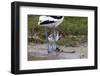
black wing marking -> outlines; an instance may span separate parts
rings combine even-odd
[[[64,16],[49,16],[55,19],[60,19]]]
[[[45,24],[55,23],[55,21],[51,21],[47,20],[48,21],[44,21],[40,23],[40,25]]]

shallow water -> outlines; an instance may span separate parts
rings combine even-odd
[[[47,50],[46,46],[47,48],[47,44],[29,44],[28,47],[28,59],[29,61],[36,60],[53,60],[58,59],[56,60],[61,59],[81,59],[89,57],[88,56],[87,57],[88,53],[87,43],[83,43],[85,44],[78,46],[80,47],[70,47],[60,46],[58,47],[64,51],[62,52],[53,52],[48,54]],[[74,53],[70,53],[73,51],[76,51]]]

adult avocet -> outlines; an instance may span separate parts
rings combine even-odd
[[[48,48],[48,53],[49,53],[56,50],[57,48],[55,42],[58,41],[59,37],[59,35],[57,31],[54,29],[58,27],[57,26],[61,24],[63,21],[64,17],[62,16],[41,16],[40,15],[38,24],[42,26],[45,26],[45,34],[47,42],[49,41]],[[53,33],[48,36],[47,28],[46,27],[52,28],[53,29]]]

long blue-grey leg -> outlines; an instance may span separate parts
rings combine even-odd
[[[56,49],[56,39],[55,41],[56,35],[56,31],[54,26],[53,31],[53,37],[54,41],[52,45],[54,52]]]
[[[52,50],[52,47],[48,40],[48,34],[47,27],[45,27],[45,36],[46,38],[47,50],[49,54]]]
[[[45,31],[46,43],[48,43],[48,34],[47,27],[45,27]]]
[[[48,49],[48,34],[47,27],[45,27],[45,36],[47,47],[47,51]]]

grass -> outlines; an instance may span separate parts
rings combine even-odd
[[[79,46],[83,43],[87,42],[87,36],[83,35],[67,35],[67,36],[57,41],[57,44],[60,45],[65,45],[66,47],[69,46],[75,47]]]
[[[58,27],[59,31],[64,32],[65,36],[66,34],[77,35],[87,35],[87,20],[88,22],[87,17],[71,17],[67,16],[63,18],[65,19],[64,20],[62,24]]]

